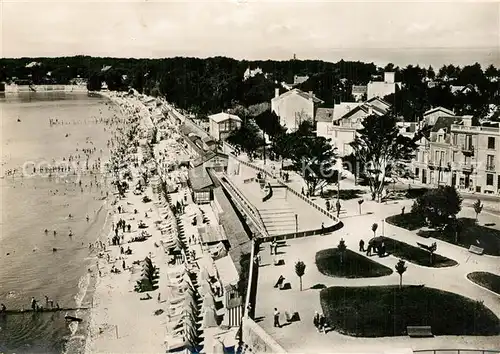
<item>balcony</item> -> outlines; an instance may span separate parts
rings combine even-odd
[[[464,163],[462,166],[462,168],[463,172],[470,173],[473,171],[473,165],[470,163]]]
[[[487,164],[486,167],[486,169],[484,170],[488,171],[492,171],[492,172],[496,171],[496,167],[495,164]]]
[[[461,148],[463,154],[466,155],[473,155],[474,153],[474,146],[472,145],[462,145]]]

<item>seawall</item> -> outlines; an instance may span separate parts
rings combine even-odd
[[[33,92],[88,92],[86,85],[17,85],[13,84],[11,85],[5,85],[5,89],[4,93],[8,94],[12,93]]]

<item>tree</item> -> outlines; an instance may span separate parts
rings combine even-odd
[[[396,265],[395,268],[396,272],[399,274],[400,278],[400,288],[402,288],[402,277],[405,272],[406,272],[407,268],[407,267],[404,260],[400,259]]]
[[[240,128],[234,131],[229,135],[227,139],[228,143],[238,148],[247,153],[249,158],[252,159],[257,150],[264,145],[264,141],[260,132],[258,128],[253,121],[248,120],[242,124]]]
[[[302,277],[305,273],[306,266],[304,262],[302,261],[297,261],[295,265],[295,270],[296,274],[299,278],[300,282],[300,291],[302,291]]]
[[[432,265],[434,260],[434,253],[436,252],[437,248],[437,244],[435,241],[428,249],[428,250],[430,254],[430,265]]]
[[[87,89],[90,91],[100,91],[102,87],[102,80],[101,76],[97,74],[94,74],[90,76],[87,83]]]
[[[354,141],[350,144],[358,161],[360,161],[365,168],[369,183],[372,196],[372,200],[380,199],[384,187],[386,175],[390,174],[392,168],[398,160],[407,160],[411,158],[417,146],[416,141],[418,134],[412,139],[399,134],[399,130],[396,125],[397,118],[390,112],[382,116],[370,115],[362,122],[362,128],[357,130],[357,134]]]
[[[346,247],[345,242],[342,238],[339,242],[339,243],[337,246],[337,248],[340,254],[340,262],[342,266],[344,259],[344,257],[345,253],[347,249],[347,245]]]
[[[483,208],[483,204],[482,206],[480,199],[476,199],[478,200],[473,204],[473,206],[476,216],[476,223],[478,220],[478,216],[481,212]]]
[[[412,208],[412,212],[423,216],[432,227],[440,227],[452,223],[452,219],[455,218],[458,213],[461,210],[462,198],[453,186],[440,186],[436,189],[432,189],[428,191],[422,196],[418,197]]]
[[[360,214],[361,216],[362,211],[361,207],[364,202],[364,201],[365,200],[362,199],[358,200],[359,215]]]
[[[377,223],[373,223],[371,228],[373,233],[374,233],[374,237],[376,237],[376,230],[378,229],[378,225]]]
[[[336,167],[337,153],[325,137],[312,137],[298,137],[292,142],[290,154],[293,165],[293,169],[303,177],[308,189],[309,195],[314,195],[317,189],[329,184],[338,182],[338,171]]]

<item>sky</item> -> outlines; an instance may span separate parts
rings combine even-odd
[[[458,60],[463,57],[470,61],[488,61],[500,64],[500,2],[395,2],[365,1],[336,2],[332,1],[254,1],[250,0],[146,1],[60,1],[56,2],[0,0],[1,32],[0,57],[28,57],[74,55],[80,54],[98,56],[151,58],[181,56],[206,57],[220,55],[243,59],[290,59],[295,53],[299,59],[347,60],[378,61],[391,61],[391,57],[409,61],[425,56],[436,59]]]

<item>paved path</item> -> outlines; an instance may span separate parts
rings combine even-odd
[[[485,337],[457,336],[443,336],[426,339],[412,339],[408,337],[368,338],[356,338],[342,335],[336,332],[325,334],[318,334],[312,324],[312,317],[315,310],[321,311],[319,300],[319,290],[309,289],[316,284],[323,284],[329,286],[398,285],[399,277],[397,273],[388,276],[376,278],[349,279],[329,277],[320,273],[315,266],[315,255],[317,251],[337,245],[342,236],[345,240],[349,249],[357,253],[359,238],[368,240],[372,234],[370,229],[373,222],[379,222],[387,216],[399,213],[403,205],[408,209],[413,201],[407,201],[383,205],[369,201],[365,202],[364,209],[374,213],[369,215],[355,216],[355,212],[343,218],[344,228],[331,234],[292,240],[288,241],[289,246],[281,248],[284,253],[281,257],[285,260],[285,265],[280,267],[269,265],[272,261],[267,245],[263,245],[262,257],[257,294],[256,318],[263,317],[259,324],[290,352],[306,352],[310,353],[327,352],[378,352],[392,348],[430,349],[435,348],[492,348],[500,344],[500,336]],[[445,268],[430,268],[420,266],[407,262],[408,268],[402,279],[404,284],[420,284],[449,291],[474,299],[480,300],[498,316],[500,316],[500,297],[493,293],[474,284],[466,279],[466,274],[473,271],[488,271],[500,275],[500,257],[473,255],[463,248],[435,239],[438,246],[437,253],[457,261],[458,266]],[[272,327],[272,309],[277,306],[281,311],[290,310],[298,311],[303,320],[281,328]],[[383,227],[386,235],[413,245],[417,241],[431,242],[409,231],[385,223]],[[307,267],[303,279],[304,291],[298,291],[299,281],[294,271],[294,265],[297,260],[303,260]],[[292,290],[282,291],[272,288],[281,273],[292,284]],[[398,260],[395,256],[389,256],[384,258],[372,257],[376,261],[393,269]],[[484,222],[500,222],[497,217],[484,215]],[[471,209],[466,209],[458,216],[471,216]],[[383,231],[380,225],[379,233]]]

